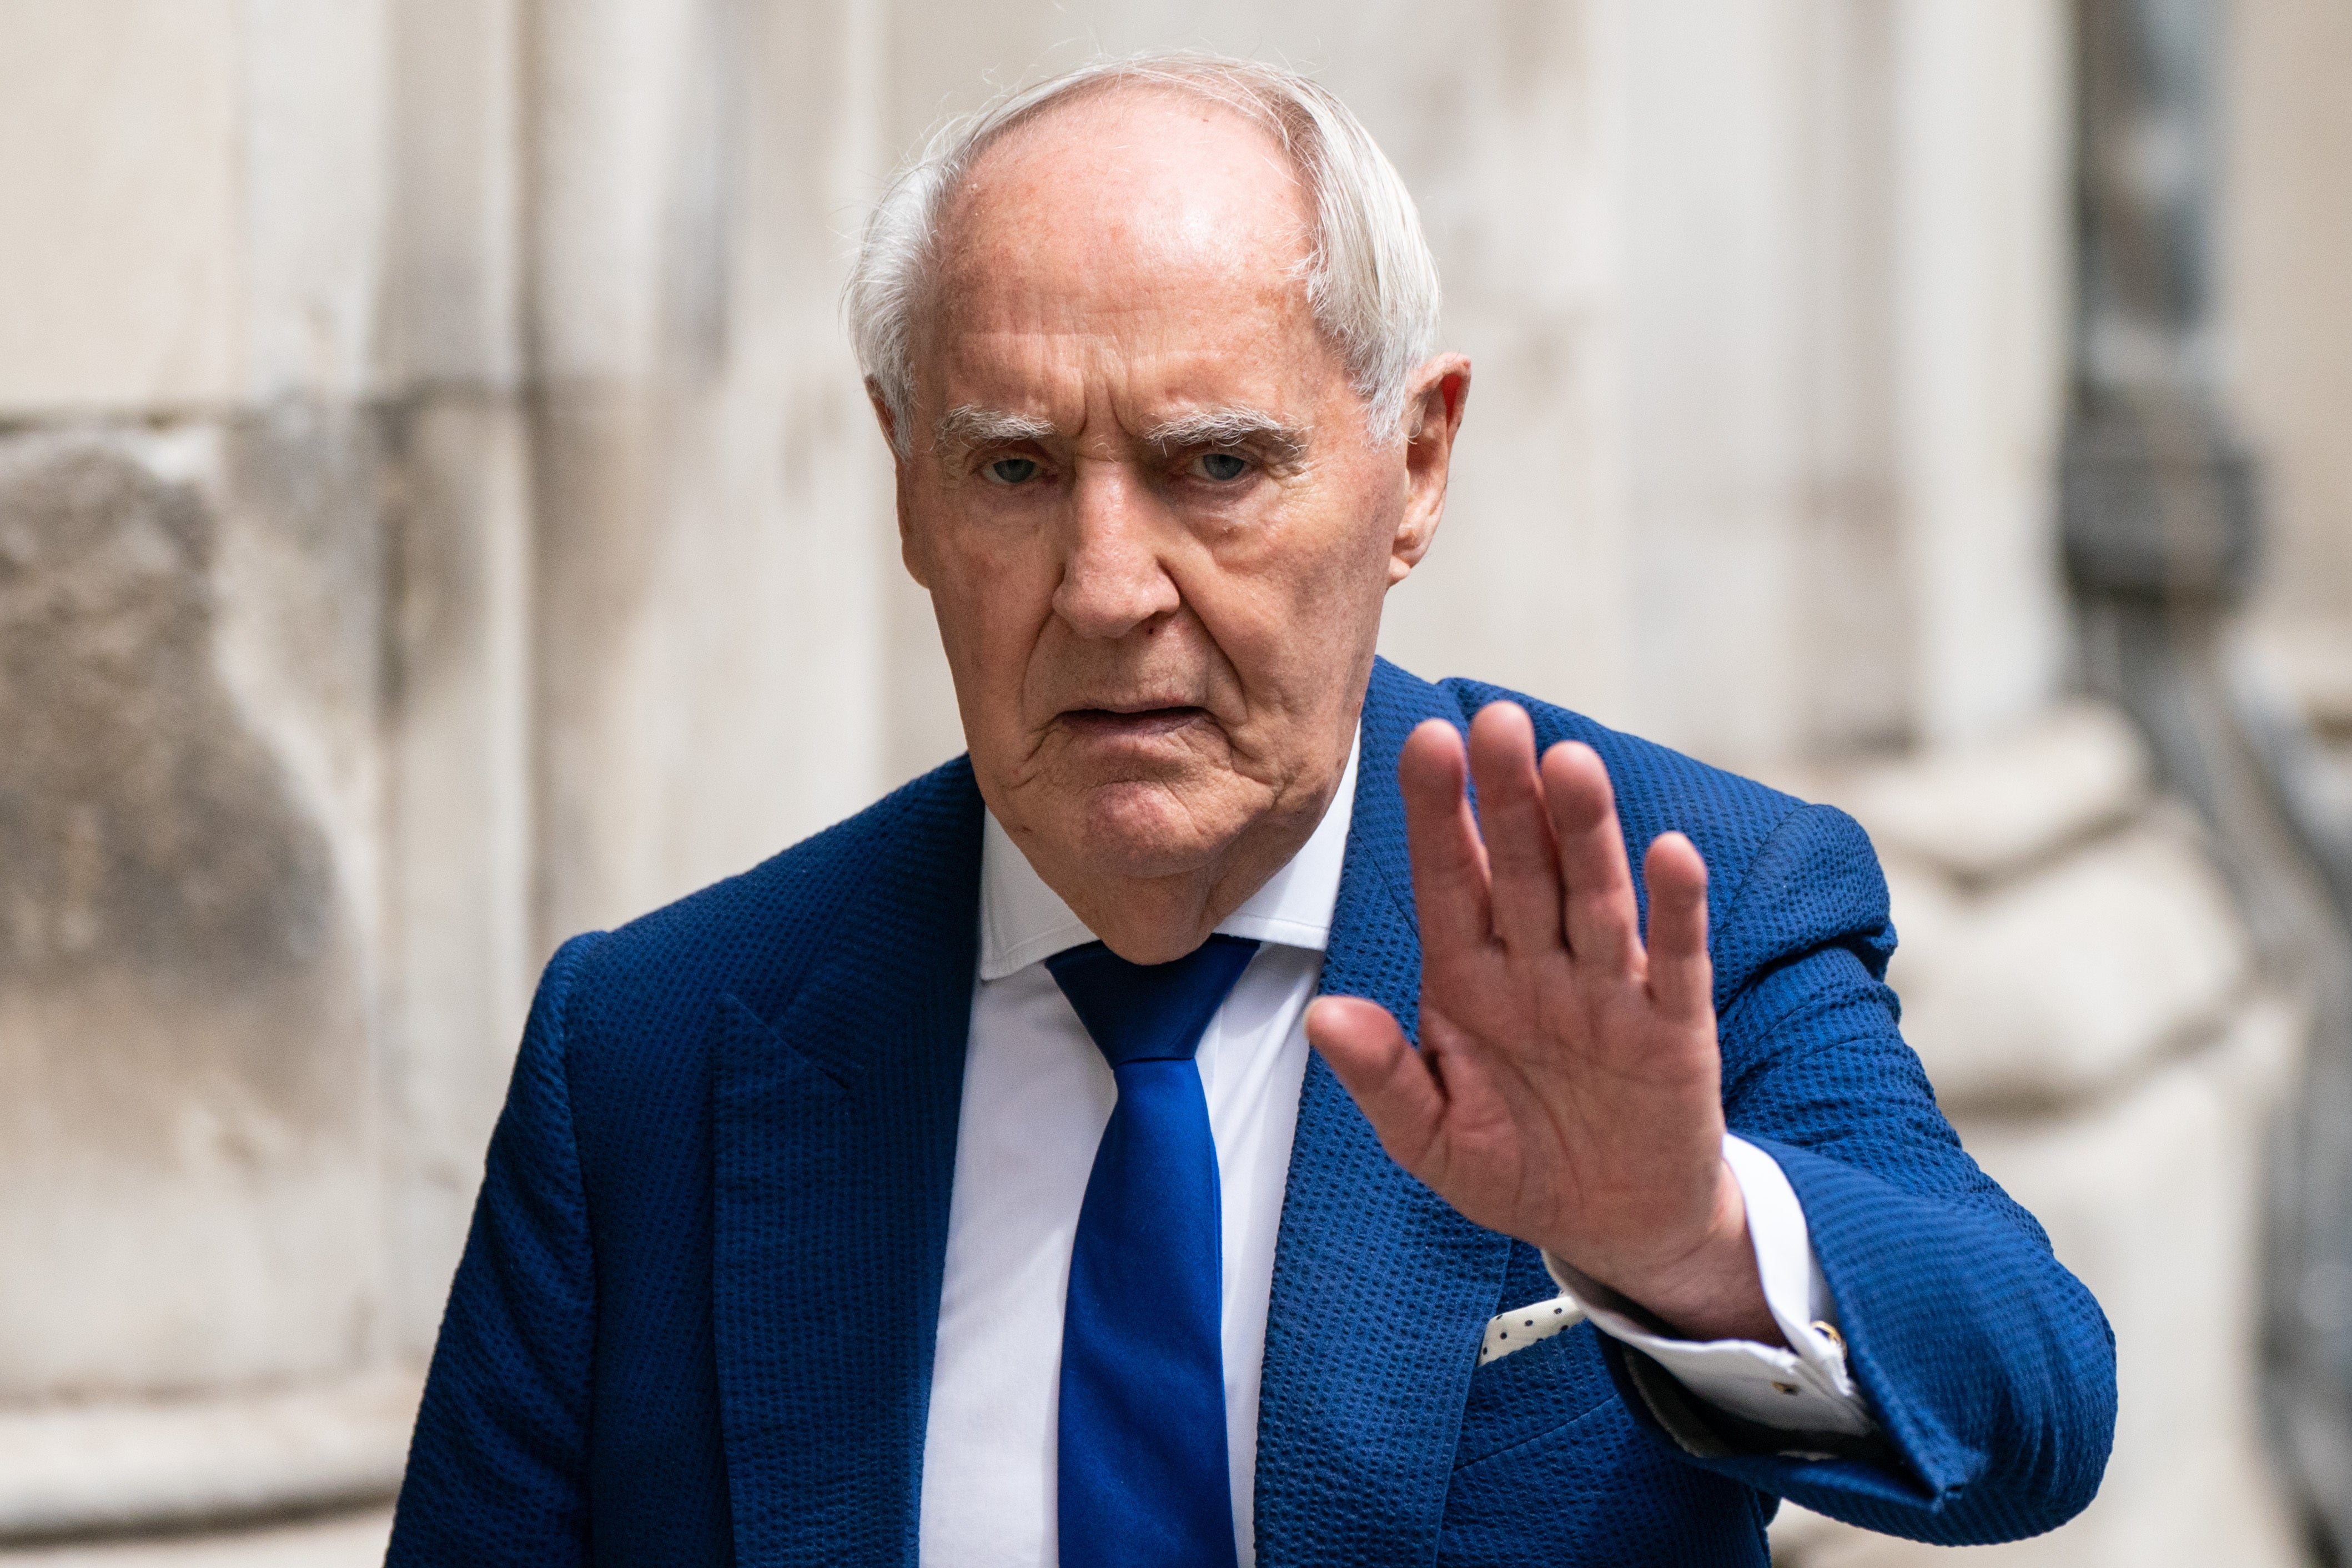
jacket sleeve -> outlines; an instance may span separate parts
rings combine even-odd
[[[485,1177],[435,1352],[396,1510],[387,1568],[500,1564],[558,1568],[586,1562],[588,1526],[584,1484],[594,1298],[587,1217],[565,1070],[565,1015],[573,984],[599,937],[573,938],[550,962],[534,1001],[506,1101],[488,1152]]]
[[[1790,814],[1759,853],[1722,918],[1715,943],[1728,1126],[1777,1159],[1799,1198],[1841,1318],[1852,1369],[1879,1430],[1867,1445],[1809,1443],[1758,1429],[1738,1431],[1675,1401],[1668,1381],[1613,1342],[1605,1353],[1634,1414],[1698,1464],[1866,1529],[1942,1544],[1985,1543],[2041,1533],[2067,1521],[2095,1494],[2112,1443],[2116,1402],[2113,1333],[2092,1295],[2056,1260],[2039,1225],[1976,1166],[1937,1107],[1921,1065],[1897,1031],[1898,1004],[1882,979],[1893,944],[1884,879],[1863,830],[1843,814],[1818,805]]]

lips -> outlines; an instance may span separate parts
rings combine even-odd
[[[1066,711],[1060,718],[1063,724],[1082,737],[1109,741],[1149,739],[1175,732],[1196,723],[1211,721],[1207,710],[1195,706],[1139,709],[1132,711],[1118,711],[1107,709],[1081,709]]]

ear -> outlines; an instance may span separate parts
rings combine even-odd
[[[899,455],[896,426],[896,419],[883,394],[877,380],[868,376],[863,384],[882,434],[896,460]]]
[[[1389,581],[1391,586],[1406,578],[1429,549],[1442,518],[1453,447],[1464,416],[1471,378],[1471,363],[1465,355],[1451,352],[1430,359],[1416,372],[1404,412],[1406,502],[1393,540]]]
[[[910,577],[928,591],[929,580],[910,518],[908,496],[908,465],[895,440],[897,420],[875,379],[868,377],[865,384],[868,399],[893,458],[895,509],[903,563]]]
[[[928,592],[930,584],[927,553],[920,547],[920,542],[910,515],[902,468],[899,480],[896,487],[896,513],[901,550],[902,563],[912,580]]]

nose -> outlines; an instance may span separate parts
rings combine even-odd
[[[1113,461],[1082,461],[1077,467],[1071,495],[1071,540],[1054,602],[1055,613],[1083,637],[1115,640],[1181,607],[1181,596],[1162,559],[1163,534],[1149,489],[1129,464]]]

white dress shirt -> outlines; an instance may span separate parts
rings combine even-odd
[[[979,964],[971,1021],[922,1473],[919,1522],[921,1561],[936,1568],[1052,1568],[1056,1562],[1056,1415],[1064,1300],[1077,1217],[1099,1140],[1116,1100],[1115,1079],[1042,961],[1096,937],[1041,879],[992,815],[984,825]],[[1263,944],[1208,1026],[1196,1055],[1220,1169],[1223,1243],[1223,1354],[1233,1509],[1242,1568],[1254,1564],[1253,1507],[1259,1386],[1276,1239],[1307,1052],[1302,1017],[1316,991],[1338,894],[1355,791],[1354,752],[1330,808],[1300,852],[1216,930]],[[1547,1303],[1547,1328],[1589,1315],[1597,1327],[1644,1350],[1703,1399],[1784,1429],[1863,1431],[1867,1424],[1833,1338],[1812,1326],[1832,1319],[1801,1207],[1774,1161],[1734,1138],[1726,1151],[1744,1194],[1768,1301],[1794,1352],[1740,1342],[1699,1344],[1657,1338],[1599,1301]],[[1513,1351],[1507,1313],[1490,1326],[1481,1361]]]

